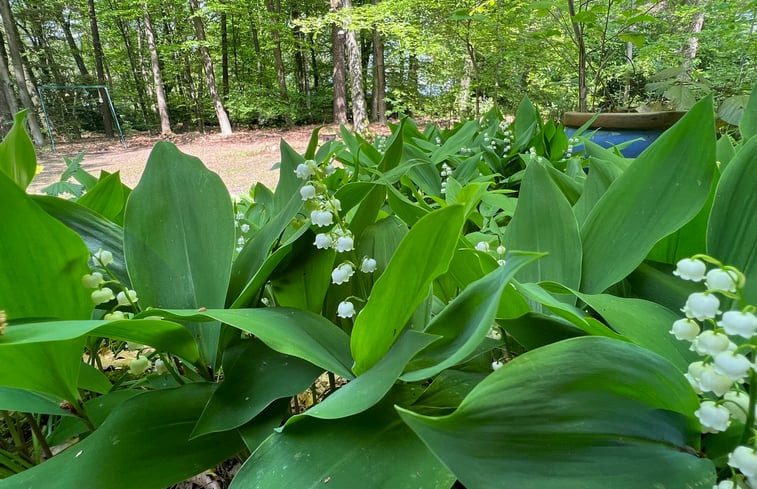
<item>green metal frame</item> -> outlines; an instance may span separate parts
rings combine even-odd
[[[53,132],[53,127],[48,114],[43,95],[44,91],[49,90],[91,89],[104,90],[106,94],[109,108],[114,122],[118,131],[119,138],[125,150],[127,147],[125,139],[107,86],[101,85],[41,85],[37,87],[47,129],[50,139],[52,152],[56,154],[56,150]]]

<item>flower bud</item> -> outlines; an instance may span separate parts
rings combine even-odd
[[[133,360],[129,364],[129,373],[135,376],[141,375],[150,367],[150,363],[147,357],[142,356]]]
[[[488,242],[484,241],[479,241],[475,246],[476,250],[484,252],[488,252],[489,250],[489,246]]]
[[[334,248],[338,252],[345,252],[350,251],[354,249],[354,244],[352,236],[340,236],[336,241]]]
[[[700,327],[698,323],[692,319],[679,319],[673,323],[670,333],[674,335],[679,340],[695,341],[694,340],[700,332]]]
[[[719,308],[720,303],[717,297],[713,294],[699,293],[697,292],[690,295],[682,311],[685,313],[688,318],[694,318],[700,321],[707,319],[713,319],[720,313]]]
[[[377,267],[377,263],[375,259],[366,257],[362,261],[360,270],[364,273],[371,273],[375,271]]]
[[[750,339],[757,331],[757,316],[750,312],[734,311],[727,311],[722,315],[722,319],[717,324],[725,330],[728,335],[737,335],[747,339]]]
[[[116,298],[119,306],[125,306],[132,305],[130,304],[138,301],[136,292],[133,290],[127,290],[128,295],[122,291],[117,294]]]
[[[318,233],[315,237],[314,245],[319,249],[326,249],[330,248],[333,244],[331,237],[325,233]]]
[[[309,184],[300,188],[300,195],[301,193],[302,200],[308,200],[312,199],[316,197],[316,190],[314,186]]]
[[[338,304],[337,316],[347,319],[348,318],[352,318],[355,314],[355,310],[354,306],[351,302],[347,301],[343,301]]]
[[[101,248],[94,255],[95,261],[102,266],[106,267],[114,261],[111,251],[106,251]]]
[[[729,391],[723,397],[725,402],[723,404],[729,411],[732,418],[741,422],[742,424],[746,422],[747,414],[749,407],[749,397],[745,392]]]
[[[753,365],[744,355],[728,351],[724,351],[714,356],[713,362],[715,371],[720,374],[723,375],[736,382],[741,380],[746,377]]]
[[[714,356],[722,352],[727,351],[730,345],[730,340],[727,335],[709,330],[706,330],[694,338],[691,349],[701,355],[707,355]]]
[[[333,216],[330,211],[322,210],[315,210],[311,212],[311,222],[315,225],[321,227],[330,226],[333,222]]]
[[[297,166],[294,172],[298,178],[303,179],[301,180],[306,180],[311,177],[314,173],[313,169],[310,165],[306,164],[307,163],[302,163]]]
[[[491,367],[493,371],[495,371],[504,366],[504,362],[500,360],[496,360],[492,362]]]
[[[92,292],[91,297],[95,305],[99,305],[110,301],[114,299],[115,297],[112,290],[106,286],[101,289],[99,289]]]
[[[354,274],[354,271],[351,264],[347,263],[343,263],[333,270],[331,275],[333,283],[338,285],[349,281],[350,277]]]
[[[719,268],[715,268],[706,273],[705,279],[705,283],[708,290],[717,291],[736,292],[737,290],[738,277],[735,272],[724,270]]]
[[[750,478],[757,476],[757,454],[753,448],[744,446],[739,446],[728,456],[728,465],[741,471],[746,476]]]
[[[94,272],[91,274],[85,274],[82,278],[82,285],[86,288],[90,288],[94,289],[97,288],[104,283],[103,275],[99,272]]]

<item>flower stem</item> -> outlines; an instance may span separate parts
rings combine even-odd
[[[43,453],[46,459],[49,459],[53,457],[53,455],[44,435],[41,430],[39,425],[34,417],[29,413],[23,413],[26,419],[30,426],[33,433],[37,439],[39,443]]]
[[[753,432],[753,427],[755,419],[755,406],[757,403],[757,374],[752,370],[749,380],[749,402],[746,420],[744,430],[741,437],[740,442],[742,445],[747,443],[751,437]]]

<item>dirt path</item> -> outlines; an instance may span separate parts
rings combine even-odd
[[[314,126],[302,126],[284,130],[269,129],[250,131],[239,131],[228,137],[212,134],[189,133],[177,135],[169,139],[183,152],[199,157],[208,168],[220,175],[232,195],[246,194],[255,182],[262,182],[271,189],[277,184],[279,170],[271,170],[272,166],[280,160],[279,142],[283,138],[296,150],[301,153],[305,151]],[[120,171],[122,182],[133,188],[139,181],[152,147],[161,138],[142,135],[128,137],[126,150],[117,140],[87,140],[74,144],[59,144],[57,154],[53,154],[48,147],[38,151],[38,162],[44,169],[29,186],[29,193],[40,193],[41,189],[59,180],[61,174],[66,167],[62,157],[73,157],[83,150],[86,154],[81,166],[98,176],[100,170],[111,172]],[[322,132],[334,133],[334,128],[324,128]]]

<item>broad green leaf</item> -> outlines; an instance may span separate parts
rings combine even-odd
[[[159,141],[152,150],[140,182],[130,195],[126,208],[124,230],[124,253],[132,286],[138,291],[141,307],[218,308],[224,306],[235,242],[232,205],[228,192],[218,175],[208,170],[199,159],[182,153],[172,144]],[[215,366],[220,330],[216,325],[193,325],[188,326],[197,340],[203,360]]]
[[[488,372],[469,371],[448,369],[440,373],[417,400],[413,404],[414,407],[422,406],[424,408],[449,409],[456,409],[468,393],[490,373]]]
[[[479,383],[452,414],[440,417],[426,416],[398,407],[402,418],[468,489],[560,487],[566,489],[665,487],[711,488],[715,481],[715,470],[711,461],[691,453],[699,448],[700,426],[693,414],[699,405],[698,399],[681,372],[657,355],[630,344],[600,337],[580,337],[546,346],[517,357]]]
[[[413,359],[408,366],[407,371],[401,378],[405,381],[417,381],[432,377],[443,370],[464,361],[484,339],[494,323],[501,297],[506,286],[515,273],[534,260],[540,257],[536,255],[510,255],[506,264],[469,285],[430,322],[424,333],[440,336],[439,341],[433,343]]]
[[[161,489],[190,477],[231,457],[244,446],[236,431],[213,434],[189,440],[191,430],[216,385],[210,384],[189,384],[177,389],[145,392],[122,403],[93,434],[62,453],[38,466],[2,481],[2,489],[27,489],[31,487],[43,487],[47,489],[68,489],[81,486],[82,481],[96,481],[97,489]]]
[[[403,239],[384,272],[376,281],[367,302],[355,320],[350,345],[355,364],[353,370],[358,375],[366,371],[388,352],[392,344],[402,331],[415,310],[426,297],[431,282],[446,271],[452,258],[459,234],[465,219],[463,206],[450,206],[431,213],[420,219]]]
[[[649,263],[643,263],[628,277],[628,281],[631,286],[633,295],[646,300],[654,302],[671,310],[678,311],[685,303],[691,293],[702,291],[701,284],[683,280],[671,274],[675,267],[668,265],[655,264]]]
[[[34,195],[31,199],[51,216],[57,219],[79,235],[84,242],[90,254],[94,254],[100,249],[107,250],[112,253],[114,261],[108,267],[109,271],[126,287],[131,288],[130,281],[126,269],[123,253],[123,228],[115,224],[89,209],[74,202],[54,197]]]
[[[407,120],[407,116],[401,119],[399,127],[394,130],[392,134],[386,142],[386,149],[378,165],[378,169],[382,172],[386,172],[391,170],[398,166],[401,160],[404,146],[404,140],[405,124]]]
[[[349,338],[346,333],[322,316],[301,310],[271,307],[256,309],[210,310],[199,313],[195,310],[149,311],[153,315],[158,314],[166,317],[195,321],[217,320],[246,332],[253,334],[270,348],[281,353],[306,360],[324,369],[349,379],[354,377],[350,371],[351,359],[349,349]]]
[[[60,400],[37,393],[26,390],[6,387],[0,387],[0,410],[7,411],[17,411],[27,413],[36,413],[63,416],[72,416],[72,413],[59,407]]]
[[[333,249],[321,250],[315,249],[313,245],[314,233],[306,233],[303,238],[294,243],[288,265],[271,277],[271,286],[276,297],[276,303],[281,306],[307,310],[317,314],[321,312],[324,300],[331,281],[331,272],[334,266],[335,253]]]
[[[349,226],[354,236],[360,238],[367,227],[375,223],[380,210],[386,202],[386,188],[382,185],[376,185],[364,194],[365,198],[361,202],[355,214],[352,218]]]
[[[536,109],[528,98],[524,97],[518,107],[513,125],[514,134],[516,138],[516,147],[523,147],[532,137],[538,125],[538,114]]]
[[[375,280],[383,273],[390,261],[394,253],[399,246],[408,231],[404,223],[395,216],[389,216],[374,223],[367,227],[362,234],[358,243],[358,256],[368,256],[374,258],[377,263],[376,271],[372,274],[371,279]]]
[[[757,82],[752,90],[739,124],[740,132],[743,140],[747,141],[757,135]]]
[[[723,172],[715,195],[707,231],[707,253],[725,263],[736,267],[746,275],[745,297],[753,297],[757,291],[757,256],[754,252],[754,247],[757,242],[757,214],[753,211],[757,206],[757,138],[753,137],[745,143]]]
[[[498,319],[497,323],[512,337],[527,350],[533,350],[540,347],[563,340],[579,336],[583,336],[587,333],[562,318],[555,316],[549,316],[537,313],[528,313],[522,316],[511,319]]]
[[[258,447],[233,480],[230,489],[262,489],[285,488],[312,489],[324,487],[331,489],[353,489],[358,485],[373,489],[450,489],[455,479],[448,471],[401,421],[385,402],[370,410],[348,418],[329,420],[306,417],[286,428],[283,433],[275,433]]]
[[[697,214],[707,198],[715,165],[715,134],[711,95],[698,103],[677,123],[638,156],[627,170],[615,180],[586,218],[581,229],[583,246],[582,291],[588,293],[599,293],[624,278],[638,266],[657,241],[680,228]]]
[[[27,318],[88,319],[94,307],[89,291],[82,286],[81,277],[91,272],[88,265],[89,252],[79,236],[59,221],[46,213],[4,173],[0,172],[0,226],[3,235],[0,241],[0,310],[5,310],[8,320]]]
[[[622,169],[612,162],[595,158],[591,158],[589,162],[589,172],[583,190],[580,197],[573,208],[574,213],[580,228],[591,210],[605,193],[615,179],[622,173]]]
[[[478,130],[478,122],[474,120],[466,122],[456,130],[454,134],[445,140],[441,147],[440,147],[430,155],[431,165],[437,165],[443,162],[452,155],[458,153],[461,148],[469,145],[473,137]]]
[[[77,203],[94,211],[110,221],[120,225],[123,225],[123,213],[127,198],[129,193],[127,188],[121,183],[119,172],[115,172],[99,180],[96,186],[90,190],[77,200]]]
[[[80,367],[78,385],[79,390],[87,390],[95,393],[104,394],[110,391],[113,386],[104,373],[98,369],[86,363],[82,362]]]
[[[292,197],[297,194],[302,182],[295,174],[295,170],[297,166],[305,161],[305,158],[294,150],[288,143],[282,139],[280,143],[281,160],[278,183],[274,192],[274,206],[277,213],[285,208]]]
[[[284,421],[289,417],[291,399],[287,398],[282,398],[273,402],[257,416],[253,420],[238,428],[239,433],[248,449],[251,453],[255,451],[260,444],[273,434],[275,429],[280,427]]]
[[[526,169],[514,215],[505,233],[504,243],[508,249],[548,253],[546,256],[523,268],[518,274],[519,280],[523,282],[535,282],[550,280],[577,287],[581,279],[581,240],[576,219],[566,198],[553,182],[545,168],[539,162],[532,162]]]
[[[439,337],[407,329],[400,337],[387,354],[368,370],[351,381],[326,398],[323,402],[316,404],[302,414],[323,419],[332,419],[345,418],[366,411],[380,401],[390,390],[411,358],[424,348],[433,343]],[[290,421],[294,423],[299,416]]]
[[[250,340],[226,350],[223,360],[224,380],[209,400],[192,433],[192,438],[214,432],[231,430],[241,426],[257,416],[276,399],[290,397],[306,390],[323,371],[310,363],[273,351],[258,340]]]
[[[319,140],[319,133],[323,126],[318,126],[312,131],[310,139],[304,157],[308,159],[314,159]]]
[[[0,172],[2,172],[18,186],[21,190],[25,190],[36,174],[37,166],[37,160],[35,150],[32,142],[24,127],[27,111],[23,110],[15,114],[13,125],[0,144]]]
[[[721,173],[724,171],[730,161],[735,157],[736,153],[732,138],[728,135],[723,135],[717,140],[716,147],[716,156],[717,160],[720,164],[719,168]]]
[[[276,213],[274,217],[259,230],[247,243],[234,262],[231,272],[227,301],[234,308],[247,306],[263,284],[256,278],[271,254],[271,249],[297,214],[302,206],[303,202],[299,193],[291,195],[287,205]],[[279,262],[283,256],[279,255]],[[302,228],[303,233],[307,230]]]

